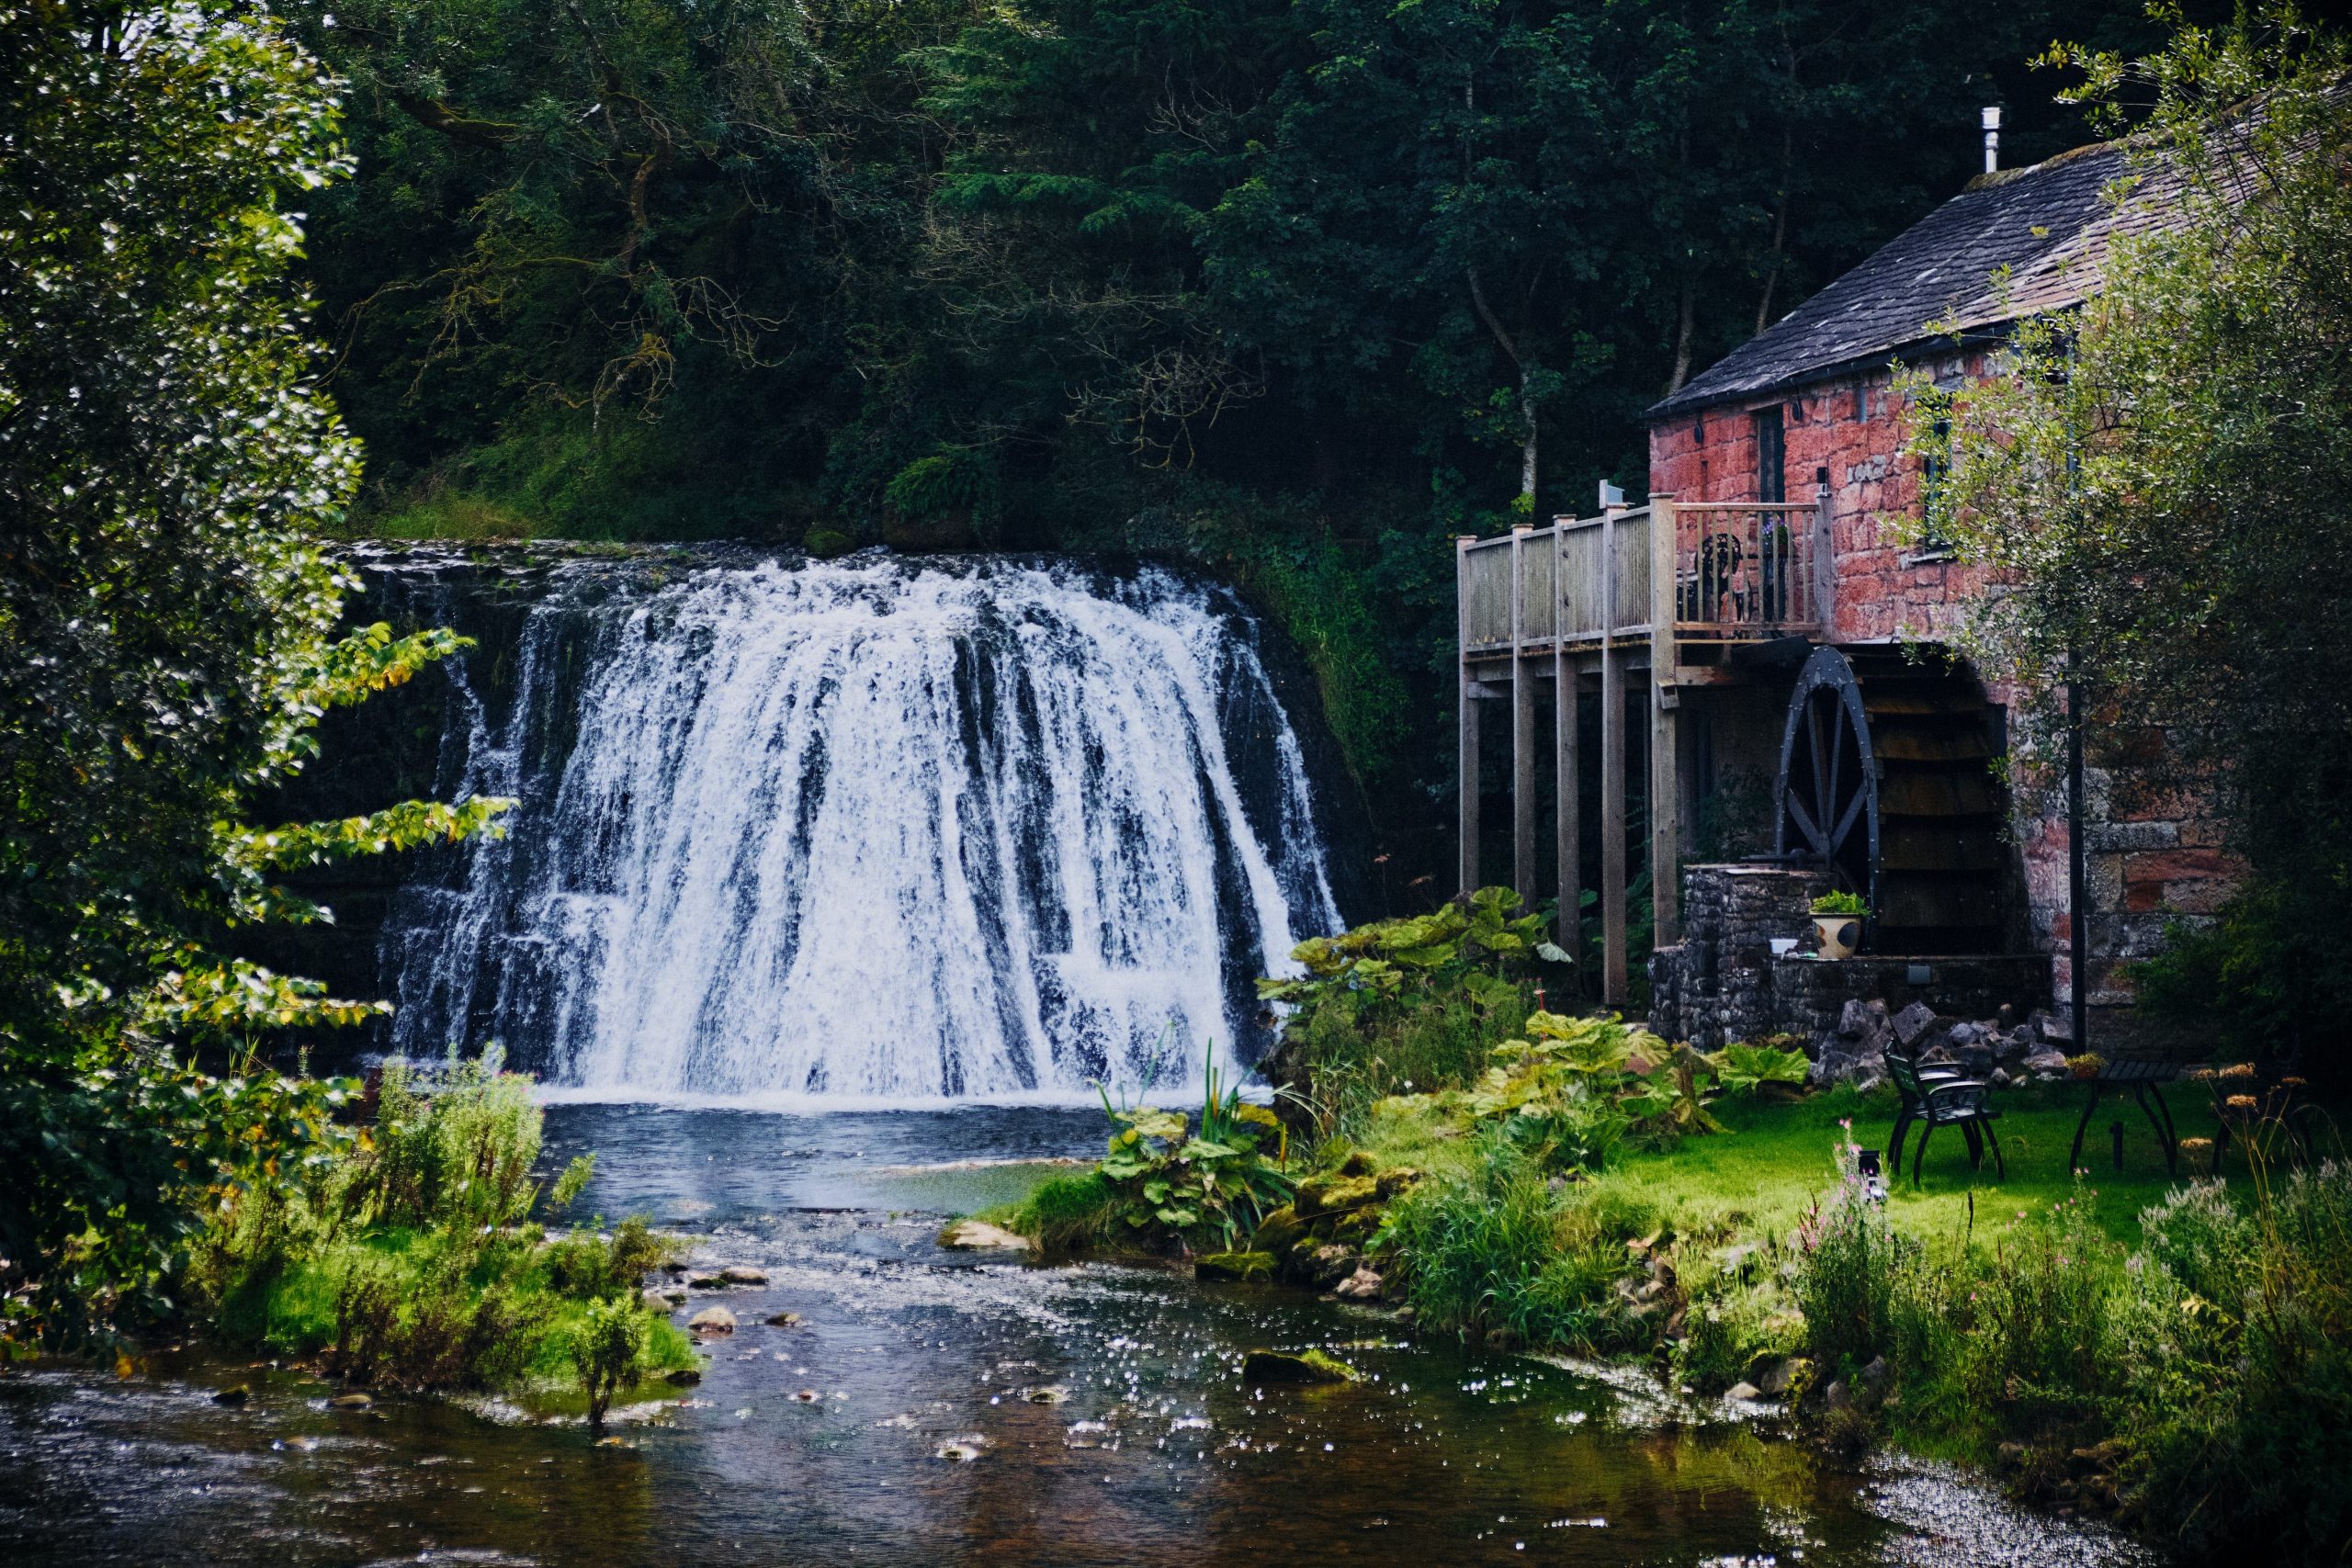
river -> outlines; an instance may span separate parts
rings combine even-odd
[[[48,1564],[1404,1564],[2122,1563],[2143,1559],[2110,1537],[2029,1514],[1941,1470],[1893,1461],[1850,1474],[1759,1422],[1672,1395],[1647,1377],[1412,1340],[1387,1314],[1274,1287],[1203,1284],[1174,1269],[1102,1264],[1046,1268],[935,1246],[941,1217],[1018,1192],[1040,1168],[996,1163],[1082,1156],[1099,1149],[1100,1112],[1051,1106],[797,1114],[635,1104],[555,1103],[548,1111],[550,1166],[587,1147],[600,1157],[584,1212],[644,1213],[698,1235],[701,1259],[757,1265],[770,1283],[722,1293],[742,1326],[710,1339],[701,1384],[631,1409],[604,1446],[577,1420],[452,1401],[381,1399],[368,1411],[330,1410],[321,1379],[195,1351],[162,1353],[132,1376],[48,1362],[0,1375],[0,1562]],[[1238,1371],[1246,1349],[1326,1347],[1364,1374],[1353,1387],[1250,1387]],[[254,1391],[242,1409],[214,1405],[213,1393],[239,1382]]]

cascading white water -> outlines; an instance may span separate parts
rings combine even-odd
[[[492,733],[478,702],[466,787],[522,796],[509,839],[474,851],[457,887],[413,889],[386,930],[386,971],[400,1004],[394,1044],[412,1053],[518,1036],[550,1081],[597,1094],[924,1098],[1083,1093],[1092,1082],[1181,1089],[1252,1025],[1246,979],[1338,920],[1298,745],[1254,650],[1214,591],[1153,569],[1107,582],[1070,565],[1005,561],[944,569],[864,558],[838,564],[708,570],[605,606],[583,645],[552,600],[526,623],[506,733]],[[1242,687],[1270,762],[1250,811],[1219,718]],[[526,739],[570,720],[577,737],[534,778]]]

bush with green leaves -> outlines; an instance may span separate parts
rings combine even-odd
[[[92,1342],[174,1310],[178,1253],[209,1189],[284,1180],[288,1167],[334,1152],[327,1118],[343,1089],[270,1071],[251,1047],[261,1031],[349,1023],[381,1010],[241,958],[232,944],[254,922],[327,918],[276,880],[295,867],[481,832],[503,802],[409,803],[345,821],[248,827],[246,805],[306,764],[322,713],[401,682],[464,644],[446,632],[342,631],[343,595],[357,583],[308,536],[339,517],[357,480],[357,452],[308,374],[307,303],[288,276],[302,247],[300,209],[347,169],[334,81],[263,13],[178,5],[144,10],[57,0],[0,8],[0,1344]]]
[[[1634,1271],[1634,1258],[1626,1244],[1658,1231],[1656,1214],[1623,1190],[1555,1182],[1545,1167],[1497,1129],[1482,1131],[1477,1160],[1470,1174],[1414,1186],[1391,1202],[1369,1249],[1403,1271],[1419,1323],[1519,1347],[1598,1351],[1647,1348],[1657,1337],[1615,1287]]]
[[[1373,1102],[1389,1094],[1458,1086],[1479,1072],[1492,1045],[1519,1032],[1536,999],[1530,978],[1538,961],[1561,963],[1567,955],[1544,941],[1542,916],[1516,914],[1522,903],[1512,890],[1491,886],[1451,902],[1429,915],[1376,922],[1300,944],[1291,954],[1306,974],[1258,981],[1260,998],[1286,1010],[1283,1048],[1270,1066],[1286,1076],[1282,1085],[1293,1099],[1307,1107],[1324,1135],[1342,1134]]]
[[[1214,1064],[1204,1071],[1204,1094],[1197,1131],[1183,1111],[1144,1105],[1114,1106],[1103,1092],[1104,1109],[1115,1128],[1097,1173],[1109,1190],[1114,1209],[1134,1242],[1152,1246],[1176,1245],[1201,1250],[1228,1250],[1272,1210],[1287,1201],[1295,1181],[1286,1169],[1287,1139],[1280,1121],[1265,1108],[1241,1101],[1238,1086],[1221,1089]]]
[[[642,1319],[628,1369],[634,1376],[689,1363],[690,1348],[666,1320],[647,1313],[638,1294],[645,1275],[674,1256],[672,1245],[636,1217],[605,1233],[589,1227],[549,1239],[543,1222],[575,1203],[594,1169],[590,1157],[576,1159],[546,1189],[534,1179],[543,1121],[524,1076],[502,1072],[494,1051],[482,1061],[452,1060],[430,1074],[399,1060],[386,1066],[374,1126],[331,1158],[282,1180],[224,1191],[195,1250],[190,1277],[210,1333],[230,1343],[317,1361],[322,1370],[363,1383],[403,1389],[509,1388],[580,1380],[592,1403],[612,1397],[616,1311]]]

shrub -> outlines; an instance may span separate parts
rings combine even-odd
[[[502,1073],[494,1051],[478,1062],[453,1061],[430,1075],[397,1060],[386,1066],[370,1138],[300,1179],[226,1193],[195,1252],[190,1281],[221,1338],[292,1356],[316,1356],[323,1369],[363,1383],[413,1389],[513,1386],[571,1374],[582,1378],[594,1406],[619,1386],[615,1312],[638,1321],[628,1364],[639,1371],[685,1364],[690,1351],[675,1330],[649,1320],[636,1293],[644,1273],[669,1259],[673,1245],[635,1217],[605,1235],[583,1231],[549,1242],[533,1213],[568,1207],[586,1183],[593,1162],[576,1159],[546,1194],[531,1176],[541,1142],[541,1116],[522,1077]]]
[[[1656,1213],[1627,1194],[1583,1184],[1553,1185],[1541,1168],[1500,1134],[1489,1134],[1481,1145],[1477,1169],[1468,1176],[1422,1183],[1394,1201],[1372,1247],[1381,1255],[1400,1260],[1409,1271],[1409,1299],[1421,1323],[1474,1336],[1498,1337],[1515,1345],[1593,1350],[1645,1347],[1651,1339],[1613,1287],[1632,1271],[1627,1241],[1657,1231]]]
[[[591,1301],[570,1337],[569,1354],[588,1403],[588,1420],[592,1428],[600,1429],[615,1392],[635,1373],[649,1339],[647,1317],[635,1302],[623,1299]]]
[[[1051,1178],[1040,1184],[1008,1217],[1008,1228],[1032,1238],[1046,1253],[1078,1252],[1108,1242],[1115,1234],[1118,1206],[1111,1184],[1097,1171],[1082,1175]]]
[[[1145,1106],[1114,1107],[1104,1090],[1102,1104],[1115,1129],[1097,1172],[1119,1218],[1137,1238],[1154,1245],[1211,1243],[1213,1250],[1228,1250],[1271,1210],[1287,1200],[1294,1182],[1284,1169],[1286,1144],[1281,1124],[1270,1111],[1240,1100],[1238,1088],[1220,1091],[1216,1067],[1204,1068],[1204,1094],[1197,1134],[1192,1132],[1184,1112]]]

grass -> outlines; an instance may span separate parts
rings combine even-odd
[[[1891,1089],[1862,1096],[1842,1087],[1792,1103],[1728,1098],[1713,1107],[1728,1133],[1685,1138],[1668,1150],[1623,1150],[1591,1186],[1641,1201],[1678,1232],[1715,1232],[1732,1228],[1765,1235],[1788,1235],[1837,1179],[1831,1151],[1843,1137],[1883,1152],[1897,1105]],[[2002,1090],[1996,1101],[2007,1178],[1997,1180],[1989,1153],[1982,1170],[1972,1170],[1957,1132],[1941,1130],[1931,1140],[1919,1186],[1909,1176],[1917,1133],[1907,1139],[1902,1178],[1890,1182],[1889,1211],[1898,1230],[1921,1236],[1958,1235],[2021,1210],[2032,1213],[2077,1193],[2066,1159],[2086,1090],[2069,1083]],[[2096,1220],[2116,1241],[2137,1242],[2139,1212],[2175,1186],[2152,1132],[2134,1105],[2103,1100],[2083,1147]],[[1475,1141],[1425,1118],[1374,1113],[1362,1123],[1358,1142],[1382,1167],[1409,1166],[1434,1173],[1467,1173],[1477,1158]],[[2181,1137],[2212,1137],[2214,1124],[2201,1095],[2177,1090],[2168,1096]],[[2112,1167],[2110,1122],[2125,1119],[2124,1168]]]

